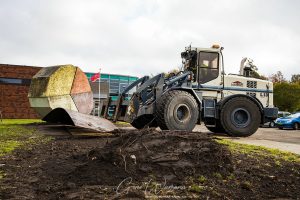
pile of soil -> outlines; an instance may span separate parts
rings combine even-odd
[[[45,145],[36,146],[31,149],[23,150],[18,150],[13,154],[1,159],[2,166],[0,169],[6,173],[0,184],[0,199],[126,199],[141,199],[157,196],[171,199],[176,197],[181,198],[221,198],[238,199],[245,198],[249,199],[284,198],[300,198],[300,164],[281,161],[279,166],[272,158],[264,157],[260,158],[241,154],[231,154],[227,147],[216,142],[212,137],[202,133],[159,131],[149,129],[141,131],[131,130],[114,132],[115,138],[58,138]]]
[[[106,185],[114,185],[118,184],[127,177],[131,177],[135,181],[143,181],[143,179],[151,174],[154,175],[157,181],[166,181],[172,184],[180,184],[189,176],[195,176],[203,174],[212,174],[216,172],[226,173],[232,170],[232,165],[230,157],[230,153],[224,146],[212,141],[211,137],[204,134],[184,132],[159,132],[151,129],[138,132],[139,131],[119,132],[120,137],[108,144],[103,148],[96,148],[89,152],[87,156],[83,157],[85,164],[79,167],[69,175],[73,178],[72,182],[79,182],[84,183],[85,179],[89,182],[93,181],[97,184]],[[102,177],[98,181],[97,177]]]

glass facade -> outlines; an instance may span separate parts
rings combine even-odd
[[[118,99],[119,94],[123,92],[126,87],[137,80],[138,80],[138,77],[110,74],[101,74],[100,80],[101,86],[101,92],[104,87],[108,90],[104,90],[101,94],[101,101],[107,97],[104,97],[104,93],[109,93],[109,97],[110,96],[112,101],[117,101]],[[98,93],[99,94],[97,90],[98,90],[99,79],[92,83],[90,78],[96,73],[92,73],[86,72],[88,73],[85,73],[89,80],[94,94],[94,110],[93,108],[92,115],[100,116],[99,115],[99,113],[103,113],[102,108],[100,105],[99,98],[97,94]],[[113,105],[108,108],[108,115],[111,116],[113,115],[115,108]],[[128,92],[128,95],[126,95],[125,99],[129,100],[132,93],[133,93],[134,89],[133,90]],[[108,87],[107,89],[107,84],[105,83],[108,83]]]
[[[119,94],[124,91],[125,88],[138,79],[138,77],[128,76],[123,75],[107,74],[103,74],[105,73],[101,74],[101,85],[103,81],[104,82],[108,82],[109,86],[109,93],[113,101],[116,100],[117,100]],[[91,77],[96,73],[90,73],[88,72],[84,74],[86,74],[89,80],[91,80]],[[129,92],[129,94],[132,94],[132,92]],[[98,80],[95,82],[99,82],[99,80]]]

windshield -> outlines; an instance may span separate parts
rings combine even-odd
[[[287,118],[296,118],[300,117],[300,113],[297,113],[287,116]]]

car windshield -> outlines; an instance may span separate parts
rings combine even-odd
[[[296,118],[300,117],[300,113],[297,113],[287,116],[287,118]]]

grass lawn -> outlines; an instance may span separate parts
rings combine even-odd
[[[19,147],[28,147],[28,145],[43,142],[45,142],[50,139],[37,133],[35,129],[31,127],[26,127],[24,126],[33,123],[38,123],[42,122],[41,120],[31,119],[3,119],[0,123],[0,156],[2,156],[8,153]]]
[[[251,157],[257,156],[266,157],[271,157],[275,160],[282,160],[290,162],[300,162],[300,155],[295,154],[290,152],[278,150],[279,149],[275,149],[254,145],[244,144],[238,143],[225,139],[217,139],[216,141],[221,144],[226,145],[233,154],[235,153],[242,154],[246,154]]]

